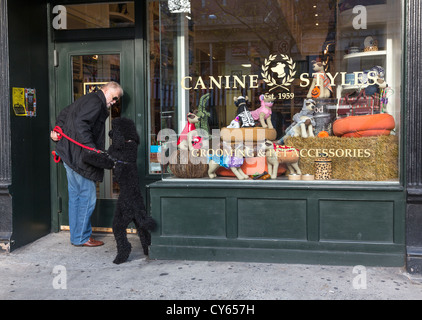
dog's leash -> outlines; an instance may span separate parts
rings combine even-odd
[[[88,150],[93,151],[100,154],[101,153],[105,153],[105,152],[82,144],[71,138],[65,134],[63,132],[62,128],[58,126],[57,126],[52,130],[57,133],[58,133],[58,139],[61,140],[62,138],[63,137],[70,141],[71,142],[83,148]],[[61,160],[59,156],[57,155],[55,151],[52,151],[52,153],[55,163],[59,163]]]
[[[110,160],[112,160],[114,163],[113,169],[115,169],[117,164],[123,164],[125,165],[132,164],[136,163],[136,161],[132,162],[127,162],[120,160],[116,159],[112,157],[108,154],[106,153]]]
[[[59,135],[58,139],[61,140],[62,138],[63,137],[75,144],[83,148],[88,150],[93,151],[99,154],[106,154],[114,163],[113,169],[114,168],[115,168],[118,163],[127,165],[131,163],[132,162],[127,162],[120,160],[118,160],[110,156],[107,152],[90,147],[87,146],[80,143],[63,133],[63,130],[58,126],[57,126],[52,130],[55,132]],[[59,163],[61,160],[59,156],[57,155],[55,151],[52,151],[52,153],[55,163]],[[134,141],[130,140],[126,142],[132,142]]]

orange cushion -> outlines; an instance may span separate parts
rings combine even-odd
[[[375,114],[377,115],[353,116],[340,119],[334,122],[333,127],[333,131],[336,136],[345,137],[357,137],[355,138],[364,137],[387,135],[388,136],[395,127],[395,120],[391,115],[387,114]]]
[[[243,172],[247,175],[253,175],[257,173],[261,174],[265,171],[269,172],[268,171],[267,161],[265,157],[257,157],[253,158],[246,158],[244,163],[241,168]],[[234,173],[229,169],[223,168],[225,167],[220,167],[217,171],[217,176],[230,177],[235,177]],[[287,171],[287,168],[281,163],[278,170],[278,175],[281,175]]]

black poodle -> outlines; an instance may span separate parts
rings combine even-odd
[[[130,222],[134,222],[136,228],[143,248],[144,254],[148,256],[148,247],[151,243],[151,238],[150,231],[154,230],[156,226],[156,222],[147,214],[139,183],[139,178],[137,168],[137,151],[140,140],[136,130],[136,126],[132,120],[125,118],[116,118],[112,120],[112,130],[110,130],[109,135],[112,140],[112,144],[106,153],[89,153],[84,157],[84,161],[94,166],[106,169],[113,169],[115,181],[120,185],[120,194],[118,199],[113,221],[113,232],[117,245],[117,255],[113,262],[119,264],[127,261],[131,250],[131,245],[128,240],[126,231]]]

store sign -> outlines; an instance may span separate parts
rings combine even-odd
[[[180,82],[181,87],[185,90],[210,90],[249,89],[258,89],[259,85],[259,76],[261,75],[264,81],[268,85],[270,93],[278,88],[285,93],[274,94],[274,98],[289,100],[294,98],[294,94],[288,94],[291,90],[292,85],[297,76],[296,64],[290,56],[282,54],[275,55],[270,55],[264,62],[261,68],[261,74],[247,75],[229,75],[209,76],[207,80],[200,76],[195,78],[191,76],[183,77]],[[334,74],[314,69],[315,73],[303,73],[299,75],[300,83],[300,87],[305,88],[312,85],[320,87],[325,86],[336,87],[336,82],[342,85],[353,84],[361,84],[374,85],[377,81],[377,72],[373,71],[366,73],[362,71],[350,73],[344,72],[338,72]]]
[[[291,90],[287,87],[293,83],[296,73],[295,69],[296,65],[290,57],[286,55],[280,54],[282,62],[278,61],[275,67],[271,67],[272,63],[277,59],[277,55],[270,55],[268,59],[265,59],[265,63],[262,67],[262,74],[263,78],[267,85],[271,87],[270,92],[275,89],[280,88],[289,91]],[[270,69],[274,74],[278,74],[277,78],[273,77],[269,72]],[[288,70],[286,72],[286,66]]]
[[[190,76],[184,77],[181,81],[181,85],[184,90],[203,90],[210,89],[208,90],[221,89],[237,89],[241,88],[245,89],[247,87],[251,89],[258,88],[258,75],[244,75],[240,77],[236,75],[227,75],[223,76],[209,76],[208,86],[205,81],[202,77],[194,78]]]

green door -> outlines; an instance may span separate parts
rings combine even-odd
[[[107,133],[111,126],[111,120],[116,117],[126,117],[135,120],[134,59],[134,41],[128,40],[126,41],[82,42],[62,43],[55,45],[57,54],[55,73],[56,85],[56,96],[55,112],[57,117],[61,110],[81,96],[99,88],[103,84],[113,80],[120,83],[124,90],[124,96],[110,111],[110,116],[106,123],[106,149],[110,143]],[[119,187],[113,180],[112,171],[106,170],[103,183],[97,183],[97,205],[92,218],[92,227],[98,230],[106,230],[111,227],[114,209],[119,193]],[[68,220],[68,198],[66,174],[63,165],[59,163],[57,175],[57,190],[58,200],[60,204],[58,222],[61,230],[67,230],[69,225]]]

